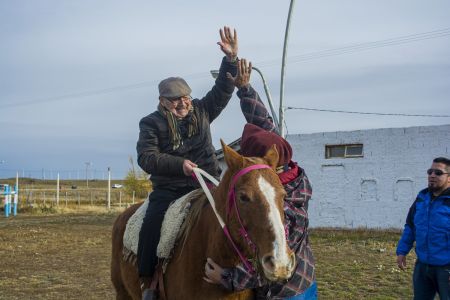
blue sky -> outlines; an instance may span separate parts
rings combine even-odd
[[[89,176],[103,177],[108,166],[112,168],[113,177],[121,178],[129,167],[128,157],[135,155],[139,119],[155,110],[158,100],[157,83],[168,76],[182,76],[188,81],[195,97],[202,97],[214,83],[208,71],[218,67],[222,54],[217,45],[219,28],[225,25],[237,28],[240,44],[239,56],[247,58],[260,68],[267,79],[275,104],[278,109],[282,49],[289,1],[103,1],[19,1],[0,1],[0,133],[0,178],[12,176],[18,171],[20,175],[49,178],[60,172],[62,178],[84,178],[85,162],[92,162]],[[292,18],[285,82],[284,106],[389,113],[424,114],[450,114],[450,17],[450,2],[441,0],[431,1],[407,0],[387,1],[297,1]],[[431,118],[353,115],[288,109],[285,118],[288,134],[357,129],[449,124],[450,118]],[[244,121],[239,108],[238,99],[234,96],[225,111],[212,125],[213,141],[217,147],[221,137],[228,143],[240,136]],[[254,72],[251,84],[264,95],[260,77]]]

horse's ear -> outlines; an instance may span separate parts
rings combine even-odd
[[[275,144],[273,144],[269,150],[267,152],[264,157],[264,158],[273,169],[277,169],[276,168],[278,165],[279,159],[279,155]]]
[[[226,164],[227,164],[228,168],[233,169],[238,169],[242,168],[244,159],[243,156],[242,156],[230,147],[221,139],[220,141],[221,141],[223,151]]]

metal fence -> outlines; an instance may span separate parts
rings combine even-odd
[[[53,206],[66,207],[87,206],[85,205],[96,206],[103,206],[107,207],[108,203],[108,188],[98,188],[61,190],[57,193],[56,189],[47,189],[25,188],[20,190],[19,195],[19,207]],[[144,199],[137,199],[134,192],[130,195],[126,193],[121,189],[112,189],[110,197],[111,207],[126,207]]]

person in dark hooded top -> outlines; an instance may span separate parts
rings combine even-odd
[[[287,239],[289,246],[296,254],[296,268],[294,274],[287,282],[275,283],[270,283],[259,274],[251,274],[241,265],[231,268],[222,268],[209,257],[205,265],[205,281],[215,284],[221,284],[225,289],[237,291],[251,288],[255,289],[257,299],[317,299],[317,288],[315,280],[315,262],[310,245],[308,227],[309,222],[308,215],[308,206],[312,191],[310,183],[305,172],[296,162],[292,161],[292,149],[289,143],[280,136],[268,112],[258,94],[249,83],[252,66],[243,59],[238,62],[238,73],[234,78],[231,74],[227,75],[234,83],[238,90],[237,94],[240,99],[241,109],[247,121],[243,131],[240,146],[241,154],[248,157],[263,157],[274,143],[279,154],[279,162],[277,170],[278,175],[287,193],[284,201],[285,223],[287,230]]]

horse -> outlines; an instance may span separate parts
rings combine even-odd
[[[263,158],[241,156],[221,140],[225,161],[228,167],[217,188],[212,191],[215,204],[215,211],[204,195],[193,202],[189,214],[185,220],[180,239],[173,249],[173,255],[166,268],[163,278],[166,299],[172,300],[183,299],[253,299],[253,291],[250,289],[242,291],[228,291],[219,285],[211,284],[204,280],[204,268],[207,257],[211,258],[220,265],[227,268],[235,267],[240,263],[254,268],[248,272],[257,272],[269,281],[277,281],[289,279],[295,268],[295,255],[287,244],[284,225],[283,203],[286,193],[275,171],[278,161],[278,153],[274,144]],[[123,236],[127,221],[141,204],[137,204],[130,207],[118,216],[113,226],[112,245],[111,278],[116,291],[116,299],[141,299],[141,292],[136,264],[123,260]],[[216,213],[225,221],[230,238],[228,239],[219,222]],[[229,198],[234,195],[234,200]]]

